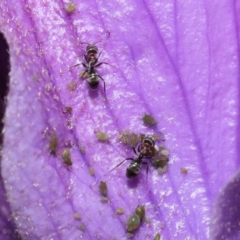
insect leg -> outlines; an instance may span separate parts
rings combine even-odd
[[[103,78],[99,75],[97,76],[101,78],[100,79],[104,82],[104,91],[106,94],[105,82]]]

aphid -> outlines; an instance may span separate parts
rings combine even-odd
[[[159,234],[158,232],[154,238],[154,240],[160,240],[161,238],[160,232]]]
[[[163,174],[167,172],[168,168],[168,167],[166,164],[163,168],[159,167],[161,168],[158,168],[158,172],[159,174]]]
[[[49,150],[51,154],[55,155],[57,150],[58,145],[58,141],[57,136],[55,131],[54,130],[51,134],[51,136],[49,144]]]
[[[188,169],[184,168],[181,168],[181,172],[185,175],[188,174]]]
[[[106,197],[101,197],[100,201],[103,203],[104,203],[108,202],[108,198]]]
[[[142,119],[143,119],[143,122],[148,125],[153,126],[157,124],[157,123],[154,118],[150,115],[149,114],[145,114]]]
[[[103,141],[109,141],[109,138],[107,134],[103,132],[100,131],[96,133],[98,140]]]
[[[101,181],[99,185],[99,188],[100,192],[103,197],[107,197],[108,190],[106,182]]]
[[[69,148],[65,148],[62,153],[62,157],[63,161],[66,166],[72,166],[72,162],[70,156],[70,152]]]
[[[136,214],[139,216],[141,223],[145,217],[145,207],[141,205],[138,205],[136,209],[135,210],[135,214]]]
[[[152,157],[152,162],[153,166],[158,167],[156,168],[165,168],[167,165],[169,161],[169,152],[164,146],[160,146],[159,148],[159,152],[158,155],[153,158]],[[160,173],[165,171],[164,170],[165,169],[160,170]]]
[[[71,13],[75,10],[76,6],[76,3],[72,2],[68,3],[68,4],[66,8],[67,13]]]
[[[126,228],[128,232],[131,232],[139,228],[140,222],[140,217],[136,214],[134,214],[130,216],[127,221]]]
[[[161,156],[158,156],[152,159],[152,163],[154,167],[158,168],[162,168],[166,166],[169,160],[169,158],[163,155],[159,155]]]
[[[68,86],[68,88],[70,91],[74,91],[76,89],[77,83],[75,82],[70,82]]]
[[[81,231],[85,231],[86,229],[86,228],[84,224],[81,224],[80,223],[79,228]]]
[[[118,138],[122,143],[131,146],[129,147],[133,147],[137,145],[136,144],[139,142],[139,138],[140,139],[138,134],[132,132],[131,134],[131,132],[127,130],[127,131],[124,132],[119,135]]]
[[[85,148],[81,145],[79,143],[79,149],[82,154],[85,154],[86,152]]]
[[[119,208],[116,210],[116,214],[120,215],[124,213],[124,209],[123,208]]]
[[[74,218],[77,219],[81,219],[81,217],[79,213],[74,213]]]
[[[95,171],[94,168],[90,167],[89,170],[90,175],[93,176],[95,175]]]

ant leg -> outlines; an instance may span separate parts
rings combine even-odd
[[[132,148],[133,150],[136,155],[137,155],[136,149],[133,147]]]
[[[148,176],[149,164],[146,162],[142,162],[142,164],[147,164],[147,170],[146,168],[147,178],[147,184],[148,182]]]
[[[83,78],[84,74],[88,72],[89,71],[85,70],[80,77],[81,78]],[[78,84],[80,81],[80,79],[77,83],[77,86]]]
[[[96,62],[97,62],[102,52],[102,50],[101,50],[96,60]]]
[[[135,159],[129,158],[127,158],[125,159],[118,164],[118,165],[111,169],[108,173],[112,171],[116,168],[120,166],[121,164],[127,160],[129,160],[133,161]]]
[[[87,69],[88,69],[87,65],[84,63],[82,63],[83,66]]]
[[[84,54],[85,61],[88,62],[87,59],[88,61],[87,57],[87,56],[88,55]]]
[[[106,94],[105,82],[103,78],[99,75],[97,76],[101,78],[100,79],[104,82],[104,91]]]
[[[83,63],[78,63],[80,64],[77,64],[69,68],[71,69],[82,64]]]
[[[105,64],[111,66],[111,65],[106,62],[101,62],[96,65],[95,66],[95,67],[99,67],[100,65]]]
[[[138,148],[138,152],[141,152],[141,145],[139,144]]]

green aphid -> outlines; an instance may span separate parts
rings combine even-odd
[[[154,240],[161,240],[161,236],[158,232],[154,238]]]
[[[104,142],[109,141],[109,139],[108,135],[103,132],[99,131],[98,133],[97,131],[97,135],[96,133],[98,140],[102,141],[106,141]]]
[[[51,134],[49,145],[49,150],[52,155],[56,155],[56,153],[58,145],[58,141],[57,136],[55,131],[54,130]]]
[[[62,157],[63,161],[66,166],[72,166],[72,161],[70,157],[70,152],[69,148],[65,148],[62,153]]]
[[[169,160],[169,158],[163,155],[159,155],[161,156],[158,156],[152,159],[152,163],[154,167],[159,168],[163,168],[168,164]]]
[[[139,216],[141,223],[145,217],[145,207],[141,205],[138,205],[136,209],[135,210],[135,214],[136,214]]]
[[[131,147],[135,147],[136,145],[139,141],[139,135],[138,135],[135,133],[131,133],[129,137],[129,140],[128,145]]]
[[[79,149],[82,154],[85,154],[86,152],[85,148],[83,146],[79,145]]]
[[[126,228],[128,232],[131,232],[139,228],[140,222],[141,222],[140,217],[136,214],[132,214],[134,215],[131,215],[128,219],[127,223]]]
[[[166,164],[163,168],[159,167],[161,168],[158,168],[158,172],[159,174],[163,174],[167,172],[168,168],[168,167]]]
[[[107,197],[108,191],[108,190],[106,182],[101,181],[99,185],[100,194],[104,197]]]
[[[68,4],[66,8],[67,13],[71,13],[75,10],[76,6],[77,5],[73,2],[72,2],[68,3]]]
[[[157,123],[154,118],[150,115],[149,114],[145,114],[143,118],[143,122],[148,125],[153,126],[157,124]]]
[[[131,132],[127,130],[127,131],[124,132],[118,136],[118,138],[122,143],[131,146],[129,147],[133,147],[136,146],[136,145],[139,141],[140,140],[140,136],[137,134],[132,132],[131,134]]]
[[[81,231],[85,231],[86,229],[86,228],[84,224],[81,224],[80,223],[79,228]]]

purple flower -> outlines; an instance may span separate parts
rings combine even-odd
[[[2,211],[0,236],[11,239],[15,231],[24,239],[127,239],[125,223],[138,204],[146,206],[146,220],[135,233],[137,239],[153,239],[158,232],[166,239],[209,239],[211,219],[213,230],[225,225],[225,221],[235,226],[237,218],[210,218],[213,204],[222,188],[238,169],[239,141],[238,136],[238,82],[239,70],[238,63],[239,1],[143,1],[127,2],[79,1],[72,12],[65,11],[69,2],[55,1],[12,1],[2,0],[0,4],[0,28],[7,40],[10,48],[10,89],[4,123],[4,139],[1,164],[2,190]],[[125,176],[126,162],[110,173],[107,172],[127,157],[134,157],[134,153],[118,141],[119,132],[127,130],[140,133],[163,132],[166,138],[166,145],[171,154],[168,173],[161,175],[151,166],[146,180],[145,167],[136,182],[130,183]],[[106,99],[101,79],[97,91],[90,90],[86,80],[80,80],[75,91],[69,91],[72,82],[78,81],[83,68],[70,68],[82,61],[86,43],[99,42],[97,45],[102,52],[99,60],[109,63],[98,68],[98,72],[106,82]],[[98,186],[100,181],[106,181],[108,186],[108,203],[101,202]],[[236,231],[213,233],[213,239],[234,239],[240,227],[236,227]],[[156,127],[150,128],[141,123],[145,113],[151,114],[157,121]],[[72,167],[63,166],[62,155],[64,148],[70,148]],[[54,132],[58,142],[55,155],[50,153],[49,145]],[[98,141],[96,134],[99,130],[110,137],[109,143]],[[121,215],[116,214],[117,208],[124,208],[125,212]],[[88,173],[92,167],[95,171],[95,175]],[[222,201],[216,211],[221,213]],[[71,115],[65,108],[72,109]],[[224,208],[224,215],[229,212]],[[227,206],[231,207],[231,199]]]

